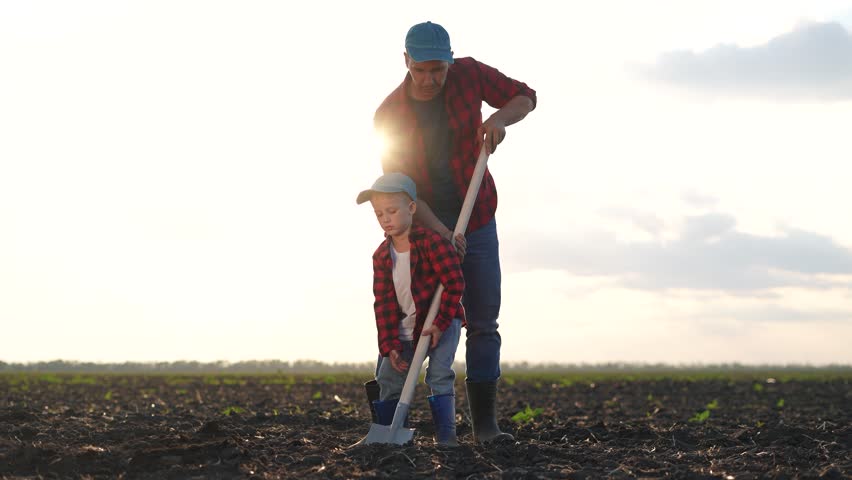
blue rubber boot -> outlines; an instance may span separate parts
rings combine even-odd
[[[457,439],[456,432],[455,397],[452,393],[427,397],[428,399],[435,427],[435,441],[437,445],[451,447],[455,447],[459,446]]]
[[[393,399],[395,400],[377,401],[379,400],[373,402],[373,407],[376,413],[377,421],[375,422],[379,425],[384,425],[388,426],[392,423],[399,399]],[[403,423],[403,427],[409,428],[409,423],[407,415]]]

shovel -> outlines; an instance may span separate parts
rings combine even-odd
[[[418,341],[391,425],[372,424],[366,438],[361,443],[367,444],[378,443],[403,445],[413,440],[414,429],[403,427],[404,420],[407,416],[422,366],[429,348],[431,337],[421,335]],[[488,155],[483,145],[477,161],[461,210],[452,238],[453,245],[457,235],[465,233],[487,164]],[[444,290],[444,286],[439,284],[431,303],[423,328],[425,330],[431,326],[439,309],[441,296]]]

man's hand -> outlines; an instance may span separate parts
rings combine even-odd
[[[408,362],[404,361],[401,357],[400,352],[393,350],[389,353],[389,358],[391,362],[391,366],[396,370],[401,373],[405,373],[409,367]]]
[[[483,142],[488,153],[493,154],[497,147],[504,139],[506,134],[505,130],[507,126],[512,125],[523,119],[534,108],[534,104],[531,98],[523,95],[518,95],[509,100],[503,107],[492,114],[480,127],[477,132],[479,140]]]
[[[448,230],[442,234],[443,237],[450,241],[460,258],[460,262],[462,262],[466,253],[467,244],[466,243],[466,237],[461,233],[457,234],[454,242],[452,238],[453,232]]]
[[[433,324],[429,328],[422,331],[422,336],[431,335],[430,348],[436,348],[438,344],[443,332],[439,328]]]
[[[505,122],[495,116],[491,116],[489,119],[482,123],[477,132],[477,138],[483,142],[486,148],[487,153],[491,154],[495,152],[498,145],[504,140],[506,133],[506,126]]]

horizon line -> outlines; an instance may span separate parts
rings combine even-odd
[[[330,362],[308,359],[286,360],[275,359],[230,361],[226,360],[206,361],[193,360],[153,361],[88,361],[57,359],[22,362],[10,362],[0,359],[0,372],[19,371],[44,371],[54,369],[72,371],[82,369],[94,371],[131,371],[135,370],[154,371],[180,371],[181,369],[198,372],[211,370],[226,372],[231,371],[243,373],[253,371],[261,373],[285,370],[298,371],[345,369],[352,370],[374,370],[376,361],[342,362]],[[837,370],[852,370],[852,364],[839,362],[819,364],[790,362],[786,363],[703,362],[627,362],[621,361],[599,362],[546,362],[510,361],[501,363],[502,370],[546,370],[577,371],[594,370],[613,371],[636,370],[814,370],[832,369]],[[465,361],[455,361],[454,370],[464,370]]]

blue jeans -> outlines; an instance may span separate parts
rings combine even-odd
[[[427,352],[427,356],[429,360],[426,370],[425,382],[430,387],[432,395],[454,394],[455,372],[452,367],[460,338],[461,321],[456,318],[442,334],[437,346]],[[402,373],[393,369],[389,357],[380,357],[376,374],[376,378],[380,388],[380,400],[394,400],[400,397],[408,372]],[[416,341],[402,341],[403,347],[402,358],[410,364],[415,352]]]
[[[498,331],[498,322],[501,300],[501,273],[499,257],[499,244],[496,227],[496,222],[493,218],[490,222],[467,235],[467,251],[462,265],[466,286],[462,300],[465,310],[467,323],[466,354],[466,379],[473,382],[486,382],[495,381],[501,376],[500,361],[501,337]]]

